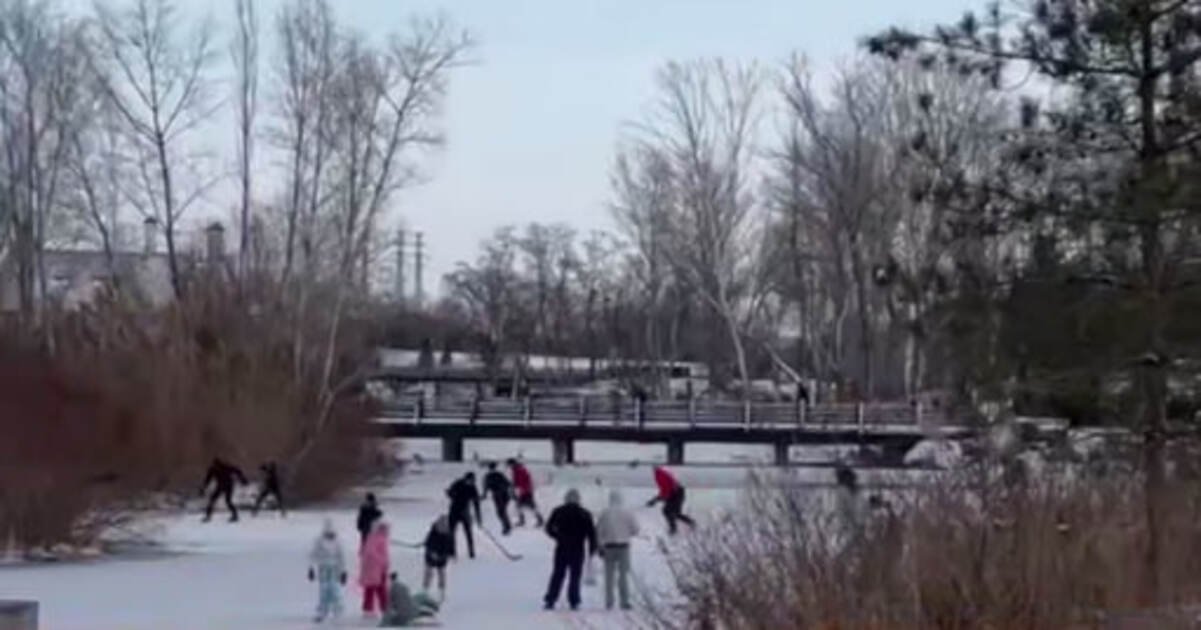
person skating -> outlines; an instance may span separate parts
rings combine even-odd
[[[663,513],[668,525],[669,533],[674,536],[677,532],[677,522],[684,522],[690,527],[695,527],[695,522],[689,517],[683,513],[683,506],[685,499],[685,489],[665,467],[656,466],[653,471],[658,492],[657,496],[647,503],[648,508],[659,502],[664,502]]]
[[[424,543],[424,571],[422,587],[424,591],[428,592],[436,574],[440,601],[444,601],[446,593],[446,567],[448,560],[454,553],[454,540],[447,515],[440,515],[431,526]]]
[[[387,592],[389,568],[389,528],[386,522],[379,520],[374,523],[360,551],[360,568],[359,583],[363,590],[363,599],[362,610],[365,617],[369,617],[377,611],[382,614],[387,606]]]
[[[620,491],[614,489],[610,494],[609,505],[598,517],[596,528],[604,567],[605,608],[611,610],[614,605],[614,591],[616,586],[620,596],[620,605],[623,610],[630,610],[628,579],[630,567],[630,544],[632,539],[638,535],[639,527],[636,517],[630,510],[624,507]]]
[[[240,469],[219,458],[214,458],[207,472],[204,483],[200,491],[202,496],[211,484],[215,487],[208,500],[203,521],[207,522],[211,520],[213,510],[218,498],[223,497],[226,505],[230,512],[230,522],[238,522],[238,513],[233,501],[232,496],[236,481],[242,485],[248,484],[246,478]]]
[[[377,504],[376,498],[373,493],[367,493],[364,502],[360,507],[357,518],[356,527],[360,535],[360,546],[366,541],[367,537],[370,533],[375,522],[382,517],[382,513]]]
[[[566,494],[564,504],[554,509],[546,523],[545,531],[556,543],[552,573],[544,599],[544,607],[548,610],[553,609],[559,598],[564,579],[568,579],[567,599],[572,610],[578,609],[581,602],[580,585],[586,555],[597,553],[597,535],[591,513],[580,505],[580,495],[577,489],[570,489]]]
[[[502,527],[502,535],[510,535],[511,525],[507,510],[512,492],[512,485],[506,476],[498,470],[496,462],[489,462],[488,467],[489,471],[484,478],[484,488],[483,497],[487,498],[491,494],[496,510],[498,519]]]
[[[343,608],[341,593],[341,586],[345,584],[347,577],[343,550],[331,520],[326,519],[321,533],[314,543],[310,552],[308,576],[309,581],[316,581],[318,585],[318,602],[314,621],[320,623],[328,618],[341,616]]]
[[[466,536],[469,558],[475,558],[471,513],[474,507],[475,523],[482,523],[480,511],[480,497],[476,484],[474,472],[468,472],[448,488],[446,493],[450,501],[448,516],[453,542],[455,537],[457,528],[461,525]],[[457,556],[457,552],[451,554]]]
[[[281,517],[286,516],[281,490],[277,464],[273,462],[268,462],[259,467],[264,476],[252,510],[252,515],[256,516],[267,498],[270,497],[274,498],[277,508],[280,513]]]
[[[537,527],[542,527],[544,522],[543,518],[536,504],[534,488],[532,476],[525,465],[515,459],[509,459],[506,464],[511,470],[513,487],[515,491],[515,495],[518,518],[517,527],[525,526],[525,510],[529,509],[535,514]]]
[[[388,605],[381,620],[380,627],[406,627],[419,620],[432,618],[436,615],[440,607],[439,602],[430,597],[426,592],[412,594],[406,585],[398,579],[397,573],[393,572],[390,576],[390,584],[388,590]]]

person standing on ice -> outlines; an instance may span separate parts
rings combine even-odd
[[[604,566],[605,607],[610,611],[614,605],[615,582],[620,595],[620,605],[623,610],[630,610],[628,579],[630,567],[630,544],[632,539],[638,535],[639,527],[636,517],[631,511],[623,506],[622,494],[618,489],[610,492],[609,505],[599,516],[596,527]]]
[[[517,526],[522,528],[525,524],[525,510],[529,509],[533,511],[536,518],[536,527],[542,527],[544,522],[536,504],[533,481],[532,476],[524,464],[512,458],[507,461],[507,465],[511,470],[513,486],[515,490],[518,519]]]
[[[448,517],[453,543],[457,527],[461,525],[466,536],[469,558],[475,558],[471,513],[471,508],[474,508],[475,522],[483,524],[480,512],[480,497],[477,487],[474,472],[468,472],[448,488],[446,493],[450,501]],[[457,557],[457,552],[451,554]]]
[[[484,498],[491,494],[496,510],[498,519],[502,527],[502,534],[508,536],[511,530],[511,525],[507,511],[512,491],[512,485],[506,476],[498,471],[496,462],[489,462],[488,467],[489,471],[484,478]]]
[[[597,534],[591,513],[580,505],[580,493],[574,487],[566,493],[564,504],[554,509],[546,523],[545,531],[556,543],[552,573],[544,599],[544,608],[551,611],[559,599],[564,579],[568,579],[568,601],[572,610],[577,610],[581,602],[580,585],[586,555],[597,553]]]
[[[396,573],[391,573],[388,594],[388,606],[381,620],[380,627],[406,627],[419,620],[431,618],[436,615],[440,607],[439,603],[424,592],[412,594],[404,583],[399,580]]]
[[[446,566],[449,558],[454,555],[454,540],[447,515],[440,515],[432,525],[424,542],[424,561],[423,590],[428,592],[436,573],[438,585],[440,601],[444,601],[446,592]]]
[[[200,494],[203,495],[210,485],[214,485],[214,489],[208,500],[203,521],[208,523],[211,519],[213,510],[218,498],[224,497],[224,501],[231,514],[229,522],[238,522],[238,513],[233,501],[232,494],[237,480],[242,486],[248,483],[241,470],[219,458],[214,458],[207,472]]]
[[[375,495],[367,492],[364,503],[360,507],[356,523],[357,530],[360,534],[360,547],[364,544],[374,525],[382,516],[382,512],[378,507]]]
[[[277,464],[273,462],[266,462],[260,468],[263,474],[262,484],[253,506],[252,515],[256,517],[267,497],[273,497],[282,518],[286,515],[280,487],[280,483]]]
[[[344,553],[331,520],[326,518],[321,534],[314,543],[310,553],[308,576],[309,581],[316,581],[318,585],[318,601],[314,622],[319,623],[328,618],[341,616],[343,608],[340,587],[346,583],[347,576],[345,568]]]
[[[387,606],[387,589],[390,564],[389,557],[389,528],[386,522],[380,520],[375,522],[360,551],[360,566],[359,583],[363,590],[363,600],[362,609],[364,617],[369,617],[377,611],[382,614]]]
[[[677,532],[677,521],[685,522],[690,528],[695,527],[695,522],[689,517],[683,513],[683,506],[685,499],[685,489],[664,466],[656,466],[653,470],[654,478],[658,491],[658,495],[648,502],[646,506],[650,507],[660,502],[664,503],[663,513],[668,525],[669,533],[674,536]]]

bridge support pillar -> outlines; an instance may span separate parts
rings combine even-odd
[[[789,458],[790,444],[785,441],[780,441],[773,444],[774,450],[774,462],[776,466],[784,467],[789,465]]]
[[[445,462],[463,462],[463,439],[460,437],[444,437],[442,440],[442,460]]]
[[[667,443],[667,464],[676,466],[684,464],[685,454],[685,443],[681,440],[672,440]]]
[[[557,438],[552,441],[554,463],[557,465],[573,464],[575,462],[574,453],[574,440],[567,438]]]

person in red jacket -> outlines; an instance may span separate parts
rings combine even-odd
[[[656,486],[659,494],[646,504],[649,508],[659,502],[664,502],[663,514],[668,524],[669,532],[673,536],[677,531],[677,521],[682,521],[690,527],[695,527],[695,522],[681,511],[685,500],[685,489],[665,467],[657,466],[653,469]]]
[[[525,510],[529,509],[533,511],[536,518],[536,525],[541,528],[543,524],[543,518],[536,504],[532,476],[526,467],[515,459],[507,459],[507,465],[511,471],[518,516],[517,527],[525,526]]]

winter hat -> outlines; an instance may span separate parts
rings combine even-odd
[[[336,532],[332,518],[324,518],[322,530],[323,535],[331,534],[336,535]]]
[[[579,504],[581,499],[580,494],[578,490],[574,488],[568,490],[565,496],[565,502],[571,504]]]
[[[623,500],[622,494],[619,490],[615,489],[610,492],[609,498],[609,502],[610,506],[615,507],[621,507]]]

